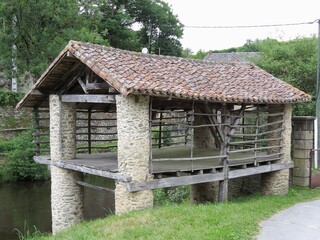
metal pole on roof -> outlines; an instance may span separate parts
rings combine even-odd
[[[316,132],[315,141],[315,149],[318,149],[320,146],[320,141],[319,143],[320,137],[320,133],[319,129],[320,123],[320,93],[319,95],[320,89],[320,19],[318,19],[318,55],[317,74],[317,86],[316,105],[316,124],[315,129],[316,127],[315,134]],[[315,168],[318,168],[319,152],[320,151],[316,151],[316,154],[314,154],[315,158],[315,162],[314,163]]]

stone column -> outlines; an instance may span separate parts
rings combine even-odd
[[[119,172],[131,176],[133,182],[144,182],[152,179],[153,177],[150,173],[150,165],[149,161],[150,151],[149,120],[149,104],[150,98],[147,96],[128,96],[116,95],[117,113],[118,148],[118,166]],[[125,212],[153,207],[153,190],[148,190],[131,193],[126,191],[126,184],[122,182],[117,182],[115,192],[115,211],[117,215]]]
[[[77,181],[82,180],[83,176],[82,173],[51,166],[51,198],[52,220],[52,232],[54,234],[68,227],[78,223],[83,219],[83,188],[77,184]],[[75,104],[66,103],[62,103],[57,95],[50,95],[50,141],[51,161],[58,161],[72,159],[76,157],[76,111]]]
[[[314,140],[314,123],[315,117],[293,117],[294,132],[293,135],[293,155],[294,167],[292,171],[292,185],[297,186],[308,187],[310,179],[310,153],[313,148]]]
[[[216,201],[217,197],[218,187],[218,183],[208,182],[209,183],[205,183],[195,184],[190,186],[190,203],[193,204],[197,204]],[[214,138],[213,137],[208,128],[209,127],[204,127],[200,128],[194,128],[194,148],[207,149],[211,149],[215,148]],[[197,125],[206,124],[206,123],[203,118],[203,116],[195,116],[194,123],[194,125]]]
[[[289,183],[289,169],[281,170],[262,174],[262,180],[261,178],[262,186],[262,193],[266,195],[272,194],[279,195],[284,195],[288,193]],[[282,133],[283,140],[282,143],[284,145],[283,150],[284,155],[283,156],[283,162],[291,162],[291,128],[292,130],[291,123],[292,108],[291,104],[285,104],[284,107],[284,114],[283,118],[284,122],[282,126],[284,127],[284,131]],[[278,109],[284,105],[269,105],[269,113],[276,113],[280,111]],[[275,121],[276,120],[273,116],[270,120]],[[273,124],[273,128],[277,128],[281,126],[274,126]]]

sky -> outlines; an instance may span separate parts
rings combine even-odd
[[[185,26],[227,26],[260,25],[281,24],[307,22],[312,22],[320,18],[320,0],[216,0],[163,0],[170,5],[174,13]],[[265,39],[269,37],[278,39],[283,41],[305,36],[309,37],[313,34],[318,35],[318,26],[317,21],[313,24],[283,27],[253,28],[227,29],[206,29],[184,28],[184,35],[181,41],[183,48],[189,48],[195,53],[200,49],[205,51],[212,50],[218,50],[241,46],[245,44],[247,40]]]

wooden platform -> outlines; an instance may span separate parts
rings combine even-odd
[[[113,179],[127,183],[127,190],[131,192],[143,190],[192,184],[224,180],[226,176],[229,179],[285,169],[293,167],[293,163],[279,163],[279,157],[271,156],[266,158],[264,152],[260,152],[254,157],[244,153],[233,155],[229,161],[229,171],[227,174],[223,173],[223,167],[220,165],[218,156],[219,150],[204,150],[196,149],[193,153],[193,158],[202,158],[208,156],[208,159],[195,161],[185,160],[185,158],[190,157],[190,149],[184,147],[174,148],[170,147],[168,148],[158,149],[153,151],[153,158],[152,169],[155,176],[159,178],[164,174],[168,174],[175,172],[176,174],[170,176],[168,175],[161,179],[155,179],[149,182],[135,183],[131,183],[131,177],[118,172],[117,152],[98,154],[78,154],[76,159],[66,161],[52,162],[49,156],[37,156],[33,159],[39,163],[58,167],[95,175]],[[176,161],[165,160],[169,158],[176,158]]]

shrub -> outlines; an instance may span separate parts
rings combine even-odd
[[[154,190],[154,199],[155,205],[159,205],[172,204],[180,204],[184,202],[189,200],[190,194],[190,190],[189,186],[182,186],[180,187],[171,188],[163,189],[158,189]]]
[[[0,106],[14,106],[21,100],[24,95],[24,93],[15,92],[7,90],[0,90]]]
[[[8,144],[3,144],[3,146],[11,146],[6,148],[7,152],[7,161],[3,168],[2,174],[3,179],[6,181],[34,180],[41,180],[48,179],[49,175],[47,168],[45,166],[38,164],[33,161],[34,149],[32,135],[31,131],[26,131],[9,141],[8,140]]]

